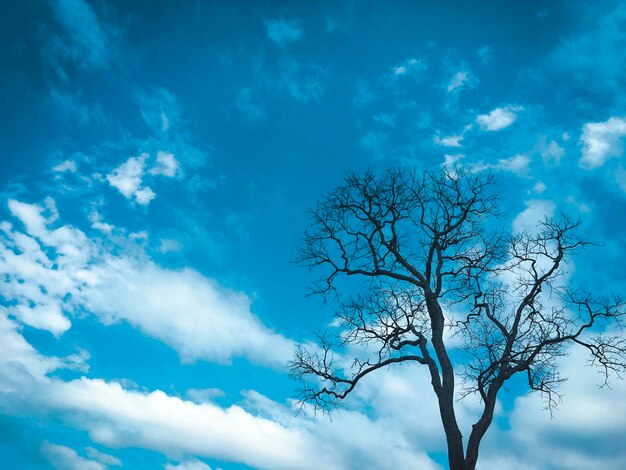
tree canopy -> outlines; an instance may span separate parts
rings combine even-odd
[[[296,260],[318,274],[311,291],[324,296],[336,294],[340,300],[334,329],[320,336],[319,347],[299,348],[291,364],[291,374],[301,382],[300,399],[327,412],[348,396],[365,376],[402,362],[427,367],[445,433],[450,469],[473,469],[476,465],[481,441],[492,422],[499,392],[511,377],[522,374],[531,390],[542,393],[551,412],[557,402],[559,385],[565,378],[559,374],[557,358],[566,354],[571,346],[587,349],[591,364],[601,369],[605,384],[611,375],[619,375],[626,368],[626,342],[620,331],[625,302],[617,295],[602,295],[583,286],[571,286],[566,267],[573,254],[592,244],[580,236],[580,222],[563,213],[540,221],[534,229],[515,234],[501,226],[496,180],[492,174],[449,169],[421,174],[398,168],[378,175],[372,171],[347,176],[344,183],[323,197],[312,211],[312,228],[307,232]],[[483,406],[465,441],[455,413],[456,400],[470,394],[478,394]],[[361,278],[360,291],[354,292],[339,281],[344,278]],[[345,347],[361,350],[356,357],[346,358]]]

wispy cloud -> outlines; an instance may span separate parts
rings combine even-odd
[[[493,58],[493,52],[492,48],[486,45],[478,49],[476,53],[477,56],[483,64],[484,65],[488,65],[486,64],[490,63]]]
[[[390,72],[386,76],[388,81],[393,83],[406,78],[419,79],[427,67],[425,61],[419,58],[411,57],[398,63],[392,67]]]
[[[292,19],[278,18],[277,19],[273,19],[266,22],[266,29],[268,37],[277,44],[283,46],[289,43],[297,41],[302,38],[303,32],[300,20],[296,18]]]
[[[385,156],[386,147],[387,141],[388,143],[389,134],[386,132],[369,131],[368,133],[361,138],[361,145],[365,148],[373,153],[377,158],[381,158]]]
[[[549,140],[544,136],[540,136],[537,147],[542,158],[544,165],[551,166],[558,166],[561,162],[562,157],[565,155],[565,150],[559,143],[554,140]]]
[[[490,170],[511,172],[520,175],[524,175],[528,173],[529,166],[531,162],[531,158],[523,154],[518,154],[511,157],[499,159],[496,163],[486,163],[482,161],[472,164],[471,167],[474,171],[481,171]]]
[[[78,455],[75,450],[65,446],[53,444],[44,441],[41,448],[43,454],[54,468],[60,470],[107,470],[108,467],[100,462],[84,458]]]
[[[166,464],[163,470],[212,470],[210,466],[199,460],[195,459],[186,460],[178,464]]]
[[[287,91],[290,96],[298,101],[306,103],[312,101],[320,103],[325,90],[324,81],[326,74],[325,69],[317,64],[312,62],[303,62],[288,55],[279,60],[279,76],[277,80],[278,89]]]
[[[266,112],[255,89],[251,87],[243,87],[237,95],[236,102],[237,106],[243,113],[247,120],[252,121],[262,121],[266,119]]]
[[[83,0],[53,0],[52,4],[58,20],[61,24],[70,40],[66,45],[63,52],[74,59],[79,65],[88,68],[105,68],[109,66],[111,61],[111,34],[108,28],[104,27],[93,8]]]
[[[451,92],[459,88],[463,87],[465,83],[469,80],[468,73],[465,71],[458,71],[453,77],[447,87],[447,92]]]

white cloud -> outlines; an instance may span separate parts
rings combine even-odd
[[[582,156],[579,162],[581,167],[590,170],[602,166],[609,158],[620,158],[623,154],[623,146],[622,137],[626,135],[626,118],[612,117],[605,122],[587,123],[583,126],[583,131],[579,141],[582,145]]]
[[[198,404],[168,395],[159,390],[148,393],[124,389],[119,383],[84,378],[70,382],[50,381],[48,396],[45,400],[48,406],[82,416],[77,425],[86,429],[94,441],[109,447],[138,447],[150,449],[169,455],[203,456],[244,463],[257,468],[284,469],[314,468],[311,464],[315,459],[316,451],[312,437],[307,433],[297,429],[291,429],[273,421],[253,415],[236,405],[223,409],[216,405],[208,403]]]
[[[190,269],[175,271],[162,268],[147,260],[137,261],[127,258],[107,258],[103,262],[89,269],[91,282],[81,288],[76,297],[80,305],[99,316],[106,323],[125,321],[147,334],[160,340],[174,348],[184,361],[206,360],[222,362],[229,362],[232,357],[246,357],[255,362],[279,366],[285,364],[292,354],[295,344],[264,326],[251,311],[251,301],[245,294],[224,288],[217,283]]]
[[[454,76],[450,82],[447,87],[447,92],[451,92],[458,88],[463,86],[469,78],[467,72],[463,71],[458,71]]]
[[[86,447],[85,450],[90,458],[106,465],[113,466],[122,466],[122,462],[117,458],[111,455],[103,453],[92,447]]]
[[[444,453],[445,445],[434,396],[429,388],[426,368],[419,366],[396,367],[364,379],[346,404],[350,409],[337,411],[332,421],[324,417],[294,416],[293,410],[254,391],[246,391],[244,403],[223,408],[213,403],[195,403],[157,391],[128,390],[116,382],[84,378],[67,382],[43,376],[50,367],[41,368],[37,365],[48,360],[31,349],[27,355],[16,351],[0,327],[0,341],[11,349],[0,352],[0,406],[20,406],[24,400],[40,411],[53,410],[65,423],[87,431],[94,442],[110,448],[140,448],[154,450],[180,462],[181,469],[203,457],[239,462],[260,469],[351,469],[405,468],[440,469],[421,449]],[[553,421],[544,410],[539,396],[532,395],[518,399],[511,420],[511,430],[499,430],[495,422],[481,451],[481,469],[496,463],[520,469],[527,467],[529,448],[537,468],[556,469],[565,461],[569,468],[623,468],[624,452],[618,450],[595,460],[593,453],[578,450],[578,443],[590,438],[600,441],[611,435],[610,449],[620,449],[618,440],[623,433],[622,381],[617,390],[598,391],[590,374],[576,375],[584,358],[576,357],[569,370],[567,364],[563,372],[575,380],[566,384],[566,406]],[[471,398],[457,404],[457,415],[463,430],[475,419],[478,408]],[[367,405],[369,416],[353,410]],[[82,458],[67,450],[60,451],[71,458]],[[106,463],[90,452],[89,457],[102,464]],[[8,367],[28,373],[11,373]],[[13,328],[12,335],[23,339]],[[582,438],[570,441],[573,435]],[[10,359],[2,361],[3,353]]]
[[[153,175],[163,175],[169,177],[174,177],[179,170],[180,164],[172,153],[161,151],[157,151],[157,165],[148,172]]]
[[[499,159],[497,163],[485,163],[481,161],[471,165],[472,171],[483,171],[487,170],[506,171],[518,174],[519,175],[523,175],[527,173],[531,160],[527,155],[519,154],[509,158]]]
[[[87,431],[93,442],[109,448],[139,448],[157,451],[184,464],[202,457],[242,463],[258,469],[287,469],[291,470],[327,468],[340,470],[353,468],[376,469],[384,467],[438,469],[423,451],[414,448],[415,443],[406,439],[400,430],[390,424],[394,420],[380,418],[372,419],[357,411],[338,411],[332,421],[325,417],[300,415],[295,417],[293,408],[276,402],[254,391],[247,391],[244,403],[223,408],[212,402],[198,403],[168,395],[161,391],[129,390],[120,383],[84,377],[66,382],[56,377],[47,377],[46,373],[63,364],[60,360],[41,356],[17,333],[15,324],[0,315],[0,341],[3,347],[0,351],[0,410],[17,410],[36,415],[52,412],[61,417],[66,425]],[[67,463],[62,468],[73,468],[67,462],[77,462],[78,467],[100,469],[104,465],[115,465],[118,459],[99,452],[88,451],[93,461],[84,459],[68,448],[52,447],[50,453]],[[2,324],[10,325],[9,329],[3,329]]]
[[[147,205],[156,195],[151,188],[147,186],[137,190],[134,192],[135,200],[141,205]]]
[[[62,162],[53,167],[53,171],[58,173],[62,173],[66,172],[75,173],[77,170],[77,166],[75,162],[70,160],[66,160]]]
[[[215,388],[192,389],[187,390],[186,394],[185,394],[187,398],[196,403],[201,403],[212,402],[214,398],[222,397],[226,395],[222,390]]]
[[[461,133],[460,135],[455,135],[447,136],[442,138],[437,135],[433,139],[435,144],[440,145],[446,147],[460,147],[462,146],[461,142],[464,137]]]
[[[392,67],[391,73],[389,74],[388,79],[393,82],[404,77],[418,78],[426,68],[426,64],[422,59],[414,58],[408,58]]]
[[[524,108],[517,106],[508,106],[506,107],[495,108],[487,114],[479,115],[477,116],[476,121],[482,130],[489,131],[499,131],[511,125],[517,118],[516,112],[521,110]]]
[[[148,187],[142,187],[142,181],[147,159],[149,155],[144,153],[137,157],[131,157],[124,163],[115,169],[106,177],[110,185],[114,187],[123,195],[128,199],[134,198],[140,205],[146,205],[155,197],[155,193]]]
[[[43,442],[41,449],[43,454],[54,468],[60,470],[105,470],[108,468],[98,461],[86,459],[78,455],[75,450],[64,446]]]
[[[170,121],[167,115],[163,112],[161,112],[161,120],[162,126],[161,124],[161,129],[163,132],[167,132],[169,130],[170,126]]]
[[[556,209],[554,202],[547,200],[533,199],[525,202],[526,208],[516,216],[512,224],[513,231],[516,233],[520,233],[525,231],[529,233],[534,233],[537,229],[537,223],[542,221],[547,217],[552,217]]]
[[[7,317],[4,307],[0,307],[0,336],[2,347],[0,351],[0,395],[14,392],[18,386],[21,379],[26,376],[30,379],[41,380],[44,375],[57,369],[77,363],[76,357],[63,360],[58,358],[42,356],[25,340],[19,332],[19,325]]]
[[[563,398],[553,420],[545,410],[545,398],[536,393],[529,393],[516,399],[510,418],[511,431],[503,433],[502,442],[509,444],[498,449],[501,454],[509,453],[526,460],[528,455],[533,455],[533,461],[540,463],[539,468],[554,469],[591,470],[620,469],[626,467],[626,452],[621,444],[626,428],[626,402],[622,399],[626,394],[626,381],[618,379],[611,383],[611,388],[598,388],[602,378],[594,368],[588,367],[588,356],[584,348],[574,348],[570,354],[559,359],[559,369],[568,380],[559,388]]]
[[[233,357],[246,357],[255,362],[277,366],[285,364],[292,354],[294,343],[263,325],[251,311],[251,301],[245,294],[231,290],[191,269],[173,270],[163,268],[142,255],[112,255],[87,239],[84,233],[70,226],[50,227],[51,221],[43,216],[44,207],[11,200],[8,207],[26,228],[23,232],[6,221],[0,224],[4,236],[0,240],[0,268],[6,279],[0,286],[0,293],[8,303],[6,311],[24,323],[60,335],[71,327],[69,317],[77,310],[90,312],[106,323],[125,321],[147,334],[171,346],[187,361],[204,360],[227,362]]]
[[[96,211],[93,211],[89,216],[91,223],[92,228],[107,233],[111,233],[115,227],[109,223],[103,222],[102,216]]]
[[[444,163],[441,165],[444,167],[452,168],[456,166],[460,166],[460,160],[464,158],[466,156],[462,154],[445,154],[444,157]]]
[[[541,194],[547,189],[547,185],[544,183],[540,181],[538,181],[533,187],[531,191],[528,192],[536,194]]]
[[[300,19],[291,19],[279,18],[271,20],[266,23],[266,29],[268,37],[276,43],[282,46],[288,43],[297,41],[302,38],[303,34]]]
[[[556,141],[552,140],[548,142],[545,136],[542,136],[539,141],[538,146],[539,151],[541,155],[544,165],[559,165],[562,158],[565,154],[565,151],[563,147],[559,145]]]
[[[203,462],[196,459],[191,459],[193,460],[188,460],[180,463],[176,465],[171,464],[167,464],[164,466],[164,470],[211,470],[211,467]]]
[[[507,159],[500,159],[494,168],[498,170],[508,171],[513,173],[522,174],[527,172],[531,160],[527,155],[519,154],[514,156]]]
[[[162,238],[160,241],[159,246],[157,250],[162,253],[178,252],[182,249],[182,245],[178,240],[174,239],[166,238]]]
[[[61,299],[65,294],[75,292],[75,286],[80,285],[84,272],[82,268],[91,255],[91,246],[84,234],[80,231],[68,226],[63,226],[49,231],[48,226],[56,217],[55,213],[47,219],[42,214],[47,210],[40,206],[25,204],[15,200],[8,200],[8,206],[11,212],[25,226],[25,233],[18,229],[14,230],[11,224],[5,221],[0,224],[0,230],[4,236],[0,243],[0,269],[4,274],[5,280],[0,286],[0,293],[9,304],[5,307],[8,313],[18,318],[25,324],[49,331],[58,337],[72,325],[64,314],[65,307]],[[43,247],[54,250],[54,260],[50,259]]]

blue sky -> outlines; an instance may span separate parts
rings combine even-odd
[[[324,2],[167,2],[59,0],[46,2],[8,0],[0,5],[0,167],[0,345],[0,460],[10,468],[45,469],[165,468],[183,470],[260,468],[264,469],[439,468],[445,463],[443,434],[424,371],[398,367],[365,382],[333,418],[294,414],[295,385],[284,367],[295,349],[332,321],[332,305],[305,294],[313,276],[290,262],[309,223],[308,209],[349,171],[395,167],[435,170],[444,164],[497,174],[505,228],[520,232],[560,209],[582,218],[585,235],[604,244],[577,257],[569,269],[571,279],[593,288],[624,292],[626,181],[623,141],[626,134],[626,8],[618,2]],[[578,366],[587,359],[575,351],[561,362],[570,380],[562,386],[563,401],[552,420],[541,398],[515,383],[504,397],[482,451],[482,468],[539,469],[625,469],[626,455],[620,444],[626,428],[626,386],[621,380],[599,390],[596,371]],[[467,428],[477,408],[470,398],[459,404],[460,420]]]

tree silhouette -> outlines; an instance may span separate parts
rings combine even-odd
[[[572,254],[590,244],[576,235],[580,223],[563,214],[540,222],[535,230],[512,235],[498,228],[498,201],[493,174],[446,170],[419,176],[404,170],[394,170],[377,177],[372,171],[347,177],[344,183],[321,199],[312,213],[312,230],[306,233],[296,261],[322,274],[313,285],[313,292],[326,296],[335,292],[340,300],[334,337],[321,334],[319,347],[299,348],[290,365],[292,375],[301,381],[301,403],[312,403],[317,410],[329,411],[350,393],[366,375],[397,363],[414,363],[427,367],[446,437],[450,469],[475,469],[481,441],[492,421],[497,397],[506,382],[517,374],[524,374],[530,389],[543,393],[551,413],[558,397],[558,385],[564,380],[559,374],[556,358],[565,355],[570,345],[588,349],[592,364],[600,368],[605,379],[625,371],[626,343],[620,333],[624,302],[616,296],[601,297],[567,284],[566,263]],[[456,400],[474,392],[481,396],[481,413],[465,443],[455,413]],[[362,346],[362,352],[350,364],[337,348]],[[339,280],[347,277],[362,278],[360,293],[339,296],[341,289],[354,291],[354,285]],[[449,347],[449,337],[460,336],[462,346]],[[614,328],[615,334],[598,334],[602,326]]]

